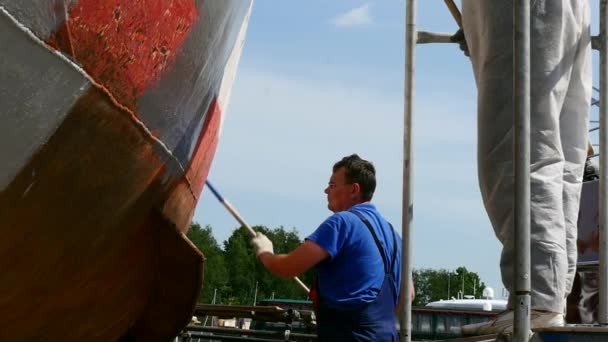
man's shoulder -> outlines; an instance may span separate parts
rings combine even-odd
[[[341,211],[333,214],[326,219],[320,226],[329,226],[338,228],[339,227],[350,226],[355,220],[359,220],[355,214],[349,211]]]
[[[356,217],[361,215],[368,219],[373,218],[381,221],[388,222],[384,217],[372,203],[367,202],[365,203],[359,204],[352,207],[348,210]]]

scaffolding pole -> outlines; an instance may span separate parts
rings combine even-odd
[[[519,342],[528,341],[530,334],[530,293],[531,289],[530,272],[530,158],[530,22],[530,0],[516,0],[514,4],[513,20],[514,58],[514,93],[513,91],[515,145],[514,154],[515,194],[514,202],[515,206],[515,243],[514,258],[515,262],[514,299],[514,341]]]
[[[411,342],[411,315],[412,304],[410,297],[413,285],[412,274],[412,247],[413,196],[412,182],[413,166],[413,124],[415,60],[416,32],[416,0],[407,0],[405,16],[406,16],[405,41],[405,67],[404,90],[404,120],[403,143],[403,181],[402,204],[402,235],[403,241],[402,256],[401,297],[405,303],[399,318],[401,334],[400,341],[405,342]]]
[[[608,70],[607,66],[608,44],[608,32],[607,28],[608,12],[608,0],[601,0],[600,5],[600,14],[599,19],[600,23],[599,48],[600,57],[599,84],[599,89],[600,107],[599,111],[600,131],[599,137],[600,151],[600,190],[599,188],[600,232],[599,270],[600,284],[599,288],[598,321],[600,325],[608,325],[608,281],[607,277],[608,273],[608,235],[606,230],[608,226],[607,206],[608,192],[608,161],[606,148],[608,148],[608,136],[607,117],[608,109],[606,101],[608,98]]]
[[[515,237],[514,264],[514,322],[513,341],[528,341],[531,333],[530,315],[531,309],[531,284],[530,275],[531,269],[530,162],[530,73],[531,69],[530,52],[530,0],[515,0],[513,11],[513,43],[514,53],[513,64],[514,144],[514,174],[515,178],[514,211],[514,233]],[[452,41],[449,34],[420,31],[416,31],[416,0],[408,0],[406,4],[406,34],[405,75],[403,191],[402,218],[402,235],[404,240],[402,274],[402,295],[408,294],[411,289],[411,264],[412,249],[411,234],[413,219],[412,183],[413,165],[413,123],[415,60],[415,45],[427,43],[447,43]],[[608,50],[608,0],[600,0],[600,35],[593,38],[593,48],[598,49],[600,54],[599,77],[599,145],[600,149],[599,222],[600,230],[599,245],[599,290],[598,323],[603,326],[608,325],[608,171],[608,149]],[[406,301],[405,309],[400,318],[402,335],[401,341],[411,341],[411,301]]]

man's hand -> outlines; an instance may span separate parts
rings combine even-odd
[[[273,247],[273,245],[269,238],[262,233],[261,232],[257,232],[256,236],[251,239],[250,243],[252,246],[257,257],[258,255],[258,258],[261,254],[266,253],[274,254]]]
[[[463,29],[461,28],[453,35],[452,35],[450,39],[451,41],[459,44],[459,47],[468,58],[470,55]]]

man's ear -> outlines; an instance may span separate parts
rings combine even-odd
[[[353,187],[352,190],[353,194],[357,194],[361,192],[361,188],[359,183],[353,183]]]

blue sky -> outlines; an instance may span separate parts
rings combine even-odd
[[[373,202],[400,231],[403,154],[404,1],[385,1],[322,0],[297,1],[255,0],[246,41],[217,152],[208,178],[236,208],[250,225],[295,227],[302,237],[308,236],[329,214],[323,191],[328,181],[333,163],[346,155],[356,153],[374,163],[377,170],[378,185]],[[483,281],[499,294],[502,287],[498,266],[500,249],[484,210],[478,188],[476,168],[476,90],[469,61],[454,44],[434,44],[417,46],[414,142],[414,204],[413,263],[415,268],[427,267],[453,269],[462,266],[479,273]],[[208,190],[204,190],[193,219],[197,224],[212,225],[216,239],[221,243],[239,225]],[[455,32],[457,27],[442,0],[418,1],[418,29],[439,32]],[[598,0],[590,2],[596,12]]]

